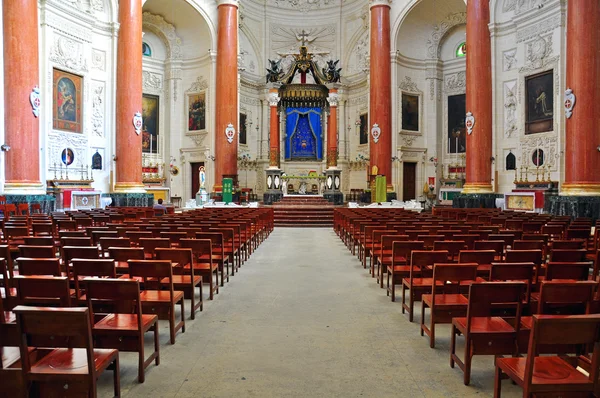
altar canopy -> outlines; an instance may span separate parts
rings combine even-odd
[[[288,107],[286,110],[286,125],[285,160],[314,160],[318,161],[322,160],[323,155],[323,146],[321,117],[322,111],[320,107]]]

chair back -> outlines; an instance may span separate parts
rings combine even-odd
[[[56,251],[54,246],[44,246],[22,245],[18,245],[20,257],[39,258],[52,258],[56,256]]]
[[[503,240],[479,240],[474,243],[473,250],[494,250],[498,258],[502,258],[505,248],[505,244]]]
[[[139,241],[139,245],[143,248],[144,252],[147,256],[151,258],[155,258],[155,252],[156,248],[170,248],[171,244],[170,239],[166,238],[141,238]]]
[[[590,273],[590,269],[593,265],[592,262],[548,262],[546,265],[546,273],[545,280],[549,281],[556,279],[562,280],[585,281],[589,280]]]
[[[129,260],[144,260],[144,252],[142,248],[132,247],[109,247],[108,252],[109,250],[109,257],[115,261],[120,262],[126,262]]]
[[[191,268],[193,272],[193,267],[191,267],[193,260],[193,256],[192,249],[188,248],[156,248],[156,260],[169,260],[173,263],[178,263],[180,268],[190,265],[190,270]]]
[[[100,237],[99,242],[100,246],[103,251],[107,251],[111,247],[131,247],[131,243],[129,238],[123,237]]]
[[[53,238],[49,236],[36,236],[32,237],[25,237],[24,240],[25,245],[32,246],[50,246],[54,247],[55,243]]]
[[[42,275],[59,277],[62,276],[61,269],[60,259],[56,258],[32,258],[20,257],[16,259],[19,266],[19,274],[26,276]]]
[[[514,240],[512,248],[515,250],[543,250],[546,245],[543,240]]]
[[[550,253],[550,262],[579,262],[586,260],[587,249],[555,249],[553,248]]]
[[[527,287],[524,282],[484,282],[482,283],[471,283],[469,290],[469,301],[467,313],[467,328],[469,328],[470,322],[472,317],[489,317],[494,315],[500,308],[512,314],[516,314],[515,324],[518,332],[522,306],[522,301]]]
[[[584,249],[586,241],[582,240],[574,239],[576,240],[556,240],[552,242],[552,247],[554,250],[559,249],[572,249],[570,250]]]
[[[131,314],[137,315],[138,321],[138,331],[142,328],[140,292],[139,281],[130,279],[110,279],[86,278],[82,280],[86,285],[86,296],[90,312],[93,313],[94,305],[100,304],[102,306],[106,304],[110,304],[111,311],[116,313]]]
[[[435,263],[433,269],[432,292],[433,297],[437,293],[439,294],[440,287],[444,293],[451,291],[453,287],[458,294],[461,282],[475,281],[477,277],[477,271],[478,263],[461,263],[457,264],[451,263]],[[438,281],[443,283],[443,287],[438,284]]]
[[[527,304],[529,304],[532,285],[536,282],[535,277],[535,264],[531,262],[527,263],[492,263],[490,271],[490,281],[523,281],[526,285],[526,289],[523,298]]]
[[[535,250],[506,250],[506,257],[505,262],[532,262],[538,266],[542,264],[543,260],[542,250],[539,249]]]
[[[62,249],[63,260],[66,266],[74,258],[95,259],[100,258],[100,252],[97,246],[64,246]]]
[[[393,241],[392,249],[393,251],[392,258],[396,259],[400,257],[404,257],[407,263],[410,262],[411,254],[413,250],[425,250],[425,245],[423,241],[414,241],[408,240],[410,241]],[[392,264],[394,265],[394,261]]]
[[[479,265],[486,265],[490,264],[495,261],[496,252],[493,250],[462,250],[459,254],[459,263],[476,263]]]
[[[433,247],[433,251],[438,251],[443,250],[448,252],[448,261],[453,261],[457,260],[459,255],[460,251],[465,249],[466,245],[465,241],[447,241],[435,241]]]
[[[541,285],[537,314],[588,314],[590,311],[590,306],[594,296],[594,292],[597,287],[597,283],[592,281],[566,282],[544,281]]]
[[[17,300],[20,305],[38,305],[64,307],[71,307],[71,298],[68,278],[64,277],[42,276],[26,276],[18,275],[14,279],[17,291]]]

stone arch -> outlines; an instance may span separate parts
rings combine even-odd
[[[440,59],[440,53],[441,45],[444,39],[455,27],[466,24],[466,12],[458,12],[446,16],[442,21],[435,25],[430,37],[427,42],[428,50],[427,48],[428,55],[430,59]]]
[[[167,58],[170,60],[178,60],[182,59],[182,53],[181,49],[182,41],[177,35],[174,26],[166,21],[162,16],[153,14],[149,12],[143,12],[143,29],[146,29],[152,32],[162,40],[167,49]]]

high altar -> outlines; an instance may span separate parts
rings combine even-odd
[[[337,68],[338,61],[328,61],[326,67],[320,69],[303,41],[298,54],[293,54],[294,61],[286,72],[280,66],[281,61],[270,61],[266,82],[270,85],[269,102],[271,106],[270,137],[270,160],[269,167],[266,171],[267,191],[264,196],[264,203],[270,204],[281,199],[285,193],[299,189],[287,184],[292,184],[293,177],[299,179],[317,174],[324,182],[324,189],[314,189],[314,185],[321,188],[321,184],[312,184],[311,189],[296,191],[302,194],[321,194],[330,201],[337,204],[343,203],[343,196],[341,192],[340,175],[341,171],[337,167],[337,87],[335,83],[339,82],[341,68]],[[283,157],[279,146],[283,140]],[[284,131],[284,139],[280,140],[280,133]],[[299,74],[299,83],[293,79]]]

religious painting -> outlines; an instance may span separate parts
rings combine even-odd
[[[158,153],[159,116],[159,96],[146,94],[142,94],[142,118],[143,122],[142,131],[142,153]]]
[[[448,145],[448,153],[466,153],[466,130],[465,126],[466,108],[466,94],[456,95],[448,96]]]
[[[205,91],[201,93],[189,94],[187,98],[188,98],[188,131],[191,132],[197,131],[201,131],[206,129],[206,96]]]
[[[61,159],[62,163],[68,166],[72,164],[74,160],[74,151],[70,148],[64,148],[61,154]]]
[[[532,162],[535,166],[540,167],[544,165],[544,152],[542,149],[538,148],[533,151],[532,156]]]
[[[554,83],[553,70],[526,77],[526,113],[525,134],[530,134],[553,131],[554,103]]]
[[[402,130],[408,131],[419,132],[419,96],[410,94],[402,93]]]
[[[53,128],[75,133],[82,133],[82,87],[83,77],[76,75],[53,68]]]
[[[368,117],[368,113],[364,113],[366,114],[361,114],[359,118],[360,122],[359,139],[360,139],[359,143],[362,145],[364,144],[368,144],[369,140],[369,132]]]
[[[247,144],[247,115],[240,112],[239,117],[239,144]]]

